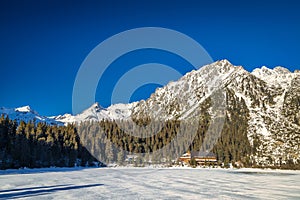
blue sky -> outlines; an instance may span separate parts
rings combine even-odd
[[[179,31],[193,38],[203,46],[214,60],[227,59],[236,65],[242,65],[248,70],[265,65],[271,68],[280,65],[288,68],[292,71],[300,67],[299,53],[300,49],[300,5],[295,1],[200,1],[173,1],[169,0],[161,1],[62,1],[11,1],[5,0],[0,2],[0,107],[14,107],[29,105],[43,115],[54,115],[72,112],[72,90],[77,71],[88,53],[101,42],[113,35],[129,29],[148,26],[163,27]],[[156,61],[171,65],[184,72],[191,70],[182,60],[165,52],[149,51],[142,54],[134,53],[131,60],[138,60],[139,63]],[[119,66],[125,66],[123,70],[111,69],[111,73],[107,73],[106,87],[97,90],[96,100],[105,107],[109,106],[110,101],[109,97],[114,83],[114,78],[129,69],[131,63],[129,57]],[[133,95],[132,100],[144,99],[154,90],[157,85],[147,85],[142,87]]]

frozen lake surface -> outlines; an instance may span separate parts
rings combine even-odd
[[[222,169],[188,169],[184,168],[180,169],[169,168],[165,169],[129,168],[90,168],[74,169],[62,168],[64,169],[52,168],[54,169],[18,170],[12,170],[0,171],[0,199],[14,199],[19,198],[42,199],[258,199],[300,199],[300,171],[260,170],[248,169],[236,170],[232,169],[228,170]]]

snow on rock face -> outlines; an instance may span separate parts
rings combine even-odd
[[[132,111],[135,118],[142,118],[146,116],[152,118],[164,120],[169,119],[183,119],[191,116],[203,101],[213,93],[217,89],[221,87],[227,80],[234,76],[234,74],[243,69],[242,68],[233,66],[228,60],[221,60],[188,73],[177,81],[171,82],[165,86],[156,90],[156,92],[150,96],[150,98],[145,101],[139,101]]]
[[[279,88],[280,87],[285,87],[285,88],[289,86],[291,81],[296,75],[295,73],[292,73],[287,69],[283,67],[278,66],[273,69],[270,69],[264,66],[261,68],[257,68],[253,70],[251,74],[264,81],[269,85],[271,85]]]
[[[278,66],[274,68],[274,71],[278,74],[290,74],[291,72],[287,69],[283,67],[279,66]]]
[[[32,111],[30,107],[31,106],[25,106],[17,108],[16,107],[15,111],[22,112],[31,112]]]
[[[297,137],[297,133],[300,133],[300,118],[296,115],[298,109],[298,113],[300,108],[296,100],[300,98],[299,90],[300,86],[300,74],[292,73],[288,70],[282,67],[276,67],[273,69],[269,69],[266,67],[261,67],[263,68],[253,70],[251,74],[247,72],[243,77],[239,77],[235,82],[228,85],[235,93],[238,98],[243,98],[249,111],[248,130],[247,134],[250,142],[253,143],[253,138],[258,137],[260,141],[257,151],[260,156],[255,158],[256,163],[272,164],[281,162],[279,158],[286,161],[289,160],[296,160],[300,158],[300,150],[298,145],[300,141]]]
[[[131,111],[132,107],[137,103],[125,104],[114,104],[107,108],[103,108],[100,104],[96,102],[90,107],[85,110],[81,113],[77,115],[74,116],[69,114],[66,114],[62,116],[58,116],[54,118],[56,120],[65,123],[65,124],[70,123],[86,121],[100,121],[103,119],[111,120],[122,119],[126,119],[130,117],[131,115]]]
[[[111,120],[120,119],[125,119],[130,117],[132,107],[137,103],[125,104],[116,104],[111,106],[107,108],[104,108],[97,103],[94,103],[93,105],[85,110],[81,113],[77,115],[66,114],[62,115],[48,117],[39,115],[36,111],[33,110],[28,106],[13,109],[7,108],[0,108],[0,114],[8,115],[11,119],[19,121],[17,122],[23,121],[27,122],[29,121],[44,122],[48,124],[57,125],[66,125],[70,123],[73,123],[85,121],[99,121],[103,119]]]
[[[49,117],[54,120],[65,124],[66,126],[68,123],[72,123],[76,121],[74,116],[70,114],[66,114],[62,115],[55,116]]]
[[[24,107],[14,108],[0,108],[0,115],[8,115],[10,119],[15,120],[18,122],[22,121],[26,122],[33,121],[37,123],[40,122],[46,123],[50,125],[64,125],[63,123],[56,120],[50,117],[43,116],[39,115],[36,111],[32,110],[29,106],[22,106]]]

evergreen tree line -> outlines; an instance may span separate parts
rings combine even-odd
[[[120,165],[124,165],[132,163],[139,167],[148,164],[171,163],[178,159],[182,154],[188,151],[203,151],[203,149],[208,149],[216,155],[219,165],[229,166],[230,163],[246,167],[260,167],[259,163],[255,163],[253,159],[253,155],[259,156],[257,149],[260,144],[260,139],[254,134],[251,146],[247,136],[249,112],[243,99],[235,96],[233,91],[226,89],[226,110],[212,119],[209,111],[212,106],[209,98],[200,105],[198,110],[194,113],[196,117],[185,121],[173,120],[162,122],[151,121],[150,117],[142,118],[135,118],[134,121],[126,120],[113,120],[115,121],[104,120],[97,122],[86,121],[76,125],[60,126],[52,126],[44,123],[24,122],[17,123],[4,116],[0,117],[0,169],[27,167],[40,167],[59,166],[59,167],[79,165],[83,166],[90,165],[97,160],[106,163],[116,163]],[[299,168],[299,163],[296,167],[292,162],[278,167],[292,169]],[[222,130],[220,135],[215,134]],[[209,126],[214,122],[214,126]],[[211,137],[211,135],[216,135],[216,137]]]
[[[74,125],[62,126],[52,126],[45,123],[38,123],[30,122],[26,123],[22,120],[18,125],[16,121],[11,120],[3,115],[0,117],[0,169],[17,168],[26,167],[35,168],[55,166],[60,167],[72,167],[76,165],[81,166],[91,165],[97,161],[82,145],[76,129]]]
[[[151,162],[152,164],[161,163],[170,163],[179,158],[184,153],[188,151],[199,151],[203,150],[203,141],[207,137],[209,125],[213,123],[207,109],[212,105],[208,100],[202,104],[198,114],[197,121],[188,120],[186,121],[170,120],[163,123],[157,122],[149,123],[150,119],[135,119],[134,122],[115,120],[116,121],[103,120],[100,122],[82,122],[78,128],[78,132],[82,142],[98,160],[108,163],[112,163],[124,164],[125,159],[133,155],[137,155],[136,162],[142,165]],[[211,152],[215,153],[220,165],[223,163],[226,167],[231,163],[239,162],[244,166],[251,166],[252,162],[249,157],[255,151],[251,146],[247,137],[247,122],[248,114],[247,114],[245,102],[236,102],[237,105],[231,107],[224,113],[225,121],[214,119],[214,126],[210,132],[213,133],[222,127],[221,135],[217,138],[211,138],[204,144],[208,145],[212,143]],[[146,131],[142,129],[148,126]],[[140,137],[135,136],[137,132]]]
[[[130,126],[129,121],[112,121],[104,120],[100,122],[85,122],[80,125],[79,130],[79,134],[83,144],[86,146],[97,159],[106,163],[113,163],[124,164],[125,158],[134,155],[138,155],[137,161],[141,164],[151,162],[152,164],[169,163],[177,159],[184,153],[188,151],[201,151],[203,143],[210,121],[204,118],[198,123],[196,128],[194,123],[188,122],[183,123],[178,121],[167,121],[159,132],[148,137],[145,134],[144,137],[137,137],[127,133],[123,127]],[[239,126],[238,122],[233,124],[227,116],[223,131],[210,151],[216,154],[219,164],[224,163],[227,167],[229,163],[240,162],[245,166],[249,166],[251,164],[249,159],[252,149],[250,145],[246,134],[243,129],[243,126]],[[193,135],[191,131],[197,131]]]

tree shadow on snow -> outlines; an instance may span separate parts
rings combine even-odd
[[[78,189],[94,187],[103,186],[103,184],[95,184],[79,185],[75,185],[65,184],[67,185],[63,185],[43,186],[39,187],[21,188],[17,189],[5,190],[0,191],[0,199],[9,199],[20,198],[31,197],[35,196],[44,195],[60,191],[65,191]]]
[[[49,168],[36,168],[30,169],[32,168],[20,169],[12,169],[0,170],[0,174],[1,176],[4,175],[22,174],[33,174],[40,173],[57,172],[66,172],[70,171],[70,172],[74,171],[78,171],[82,170],[91,169],[102,168],[100,167],[60,167],[53,167]]]

